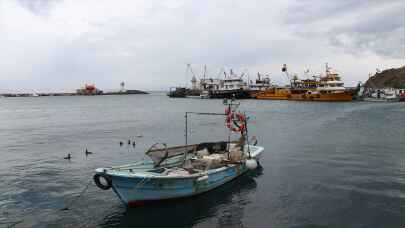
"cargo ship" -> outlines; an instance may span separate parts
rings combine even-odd
[[[313,75],[313,79],[300,79],[296,76],[291,78],[287,71],[286,65],[284,63],[282,70],[287,76],[290,80],[290,86],[282,87],[274,87],[265,91],[259,93],[255,95],[255,99],[282,100],[313,101],[352,101],[353,97],[353,94],[346,90],[342,81],[338,73],[334,71],[326,64],[326,68],[325,75],[317,77]]]

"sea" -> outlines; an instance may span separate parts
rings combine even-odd
[[[185,144],[185,112],[208,112],[223,113],[225,108],[222,100],[215,100],[188,98],[169,99],[163,92],[145,95],[48,97],[0,98],[0,227],[213,227],[332,228],[405,227],[405,103],[350,102],[346,103],[255,100],[240,100],[240,109],[249,116],[249,137],[256,136],[259,144],[265,148],[260,168],[250,172],[212,191],[190,198],[152,204],[134,208],[126,208],[112,190],[104,191],[96,187],[92,179],[96,168],[127,164],[145,158],[144,153],[153,143],[165,143],[170,146]],[[190,143],[227,140],[229,134],[222,116],[209,116],[189,115],[187,135]],[[71,153],[71,160],[63,159]],[[85,149],[93,153],[86,156]]]

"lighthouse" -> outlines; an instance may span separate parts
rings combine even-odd
[[[125,88],[125,84],[126,83],[122,82],[120,84],[120,92],[126,92]]]

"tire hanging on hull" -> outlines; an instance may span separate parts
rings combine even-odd
[[[110,177],[106,175],[98,173],[94,175],[93,178],[94,181],[97,186],[98,187],[103,190],[109,190],[112,186],[112,181]],[[107,185],[102,184],[101,179],[102,178],[103,178],[107,184]]]

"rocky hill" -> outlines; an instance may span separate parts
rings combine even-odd
[[[369,78],[365,84],[365,87],[372,88],[382,88],[386,87],[397,88],[405,88],[405,66],[400,68],[394,69],[388,69],[381,72],[377,73],[373,76]]]

